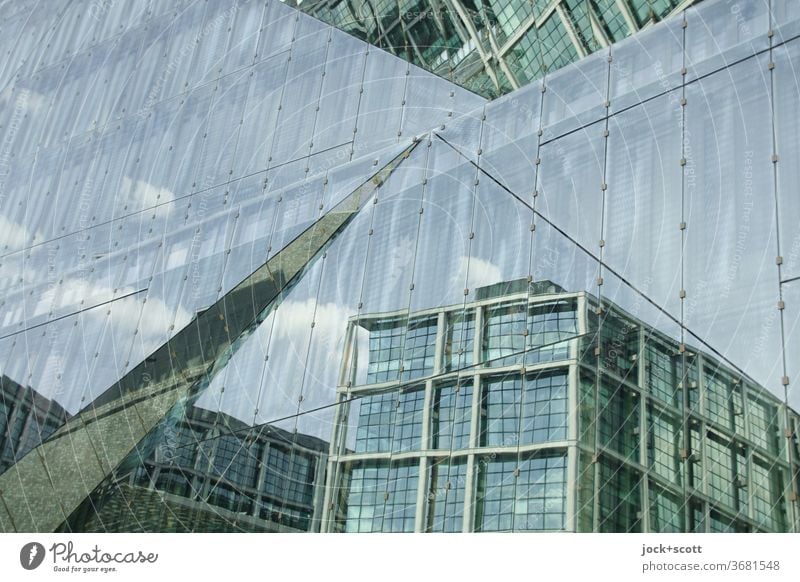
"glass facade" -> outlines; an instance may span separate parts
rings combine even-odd
[[[671,2],[492,2],[493,35],[520,67],[548,52],[556,65],[517,80],[522,87],[492,102],[379,47],[400,47],[400,30],[374,18],[368,43],[276,0],[109,3],[76,0],[45,9],[28,1],[0,7],[0,182],[0,530],[5,531],[626,532],[799,531],[800,281],[794,168],[800,95],[792,70],[800,64],[800,13],[789,0],[741,0],[733,14],[726,0],[704,0],[616,44],[614,39],[675,9]],[[582,52],[549,22],[556,17],[585,45]],[[536,30],[538,49],[511,51]],[[463,49],[452,41],[442,62]]]

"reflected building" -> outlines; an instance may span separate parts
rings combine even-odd
[[[23,387],[4,375],[0,380],[0,473],[9,469],[21,458],[39,445],[68,420],[70,416],[57,402],[47,399],[31,388]]]
[[[784,531],[787,527],[786,491],[790,489],[790,453],[782,434],[796,432],[797,418],[788,415],[777,398],[705,352],[673,341],[615,305],[584,292],[570,293],[548,281],[530,283],[523,279],[475,289],[476,301],[413,313],[399,312],[366,315],[352,319],[348,328],[349,354],[362,360],[351,380],[339,388],[340,398],[327,477],[328,504],[322,527],[327,531],[586,531],[633,532]]]
[[[200,531],[205,532],[290,532],[318,530],[321,515],[325,465],[329,446],[327,441],[301,435],[297,437],[282,429],[269,426],[252,427],[226,415],[193,408],[173,424],[166,425],[146,458],[120,472],[96,491],[64,524],[61,531],[172,532]]]
[[[22,1],[0,7],[0,12],[0,259],[0,531],[687,531],[800,531],[798,428],[800,404],[800,212],[795,189],[800,157],[800,13],[790,0],[671,2],[444,2],[449,21],[403,20],[397,4],[309,2],[299,10],[279,0],[111,2],[76,0],[47,4]],[[374,7],[376,31],[352,30],[323,11]],[[519,48],[533,34],[542,44]]]
[[[623,39],[691,5],[695,0],[444,0],[400,2],[381,0],[285,0],[289,4],[338,28],[486,97],[496,97],[514,90],[545,74]]]

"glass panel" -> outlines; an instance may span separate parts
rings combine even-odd
[[[252,78],[249,89],[235,157],[232,176],[236,178],[262,170],[267,167],[267,160],[274,137],[279,111],[288,62],[286,54],[282,54],[259,62],[251,70]],[[268,3],[269,6],[281,3]]]
[[[117,119],[126,115],[134,115],[138,118],[146,118],[156,104],[166,96],[164,92],[166,82],[174,67],[179,65],[183,57],[172,56],[172,60],[167,60],[170,38],[170,25],[173,17],[150,19],[141,31],[141,48],[136,66],[129,70],[119,68],[124,75],[117,100],[113,104],[112,118]]]
[[[784,313],[784,344],[786,363],[786,371],[790,383],[786,388],[786,401],[791,408],[796,411],[800,410],[800,279],[781,285],[782,297],[786,306]]]
[[[769,39],[766,34],[769,27],[769,7],[767,2],[746,2],[733,5],[723,2],[709,2],[687,9],[686,14],[687,25],[686,32],[686,60],[688,71],[687,82],[737,62],[769,47]]]
[[[771,14],[771,26],[775,31],[775,35],[776,41],[772,42],[774,47],[775,42],[784,42],[797,36],[800,31],[800,17],[792,0],[771,0],[770,6]]]
[[[610,117],[606,174],[608,189],[605,197],[604,262],[619,275],[676,318],[680,318],[681,248],[681,232],[679,227],[682,213],[681,192],[681,109],[677,101],[678,95],[668,94]]]
[[[294,38],[297,21],[310,19],[282,2],[268,1],[265,5],[261,29],[259,36],[256,61],[263,60],[289,49]]]
[[[780,335],[776,312],[777,291],[774,281],[774,196],[764,194],[774,190],[771,165],[767,156],[771,148],[769,99],[761,73],[766,70],[766,55],[761,55],[687,86],[686,133],[690,142],[686,147],[686,233],[684,322],[688,329],[764,386],[773,389],[780,385]]]
[[[557,372],[545,372],[525,377],[522,399],[520,438],[520,444],[539,443],[563,440],[567,439],[567,375],[565,370]]]
[[[201,191],[210,187],[230,180],[233,170],[234,159],[240,128],[244,124],[243,117],[249,86],[252,78],[248,71],[238,72],[219,80],[214,90],[213,102],[202,137],[202,149],[196,164],[197,169],[192,191]]]
[[[162,86],[161,99],[172,97],[189,89],[189,83],[192,67],[193,56],[197,50],[198,43],[201,34],[203,19],[207,3],[199,0],[190,0],[187,6],[178,6],[168,19],[170,23],[169,32],[169,42],[164,51],[165,59],[169,66],[163,69],[161,81]]]
[[[475,197],[472,224],[472,231],[468,233],[470,237],[469,258],[460,257],[461,269],[471,298],[479,299],[491,296],[499,291],[493,285],[501,283],[511,283],[527,277],[530,273],[531,265],[531,227],[533,216],[531,208],[506,191],[489,177],[479,174]],[[531,199],[524,197],[525,202]]]
[[[540,152],[541,164],[539,170],[539,196],[535,207],[557,227],[588,249],[596,249],[601,236],[601,224],[602,216],[604,151],[603,122],[595,124],[542,145]]]
[[[364,78],[363,92],[359,106],[357,130],[355,138],[355,146],[357,150],[368,147],[379,148],[397,141],[401,126],[406,80],[409,63],[378,50],[370,50],[367,55]]]
[[[651,482],[649,490],[650,502],[650,532],[661,532],[680,533],[684,532],[684,503],[679,497],[660,488],[655,486]]]
[[[780,157],[777,167],[779,241],[783,262],[780,268],[781,276],[784,280],[800,276],[800,230],[796,227],[800,221],[800,204],[795,194],[797,185],[800,181],[800,167],[791,160],[800,159],[800,144],[795,138],[800,130],[800,103],[796,98],[800,90],[800,80],[795,72],[800,60],[800,38],[777,47],[772,51],[775,68],[772,72],[773,86],[774,128],[776,139],[776,151]]]
[[[579,128],[592,124],[605,116],[606,112],[605,104],[607,97],[608,75],[609,67],[607,50],[603,50],[592,54],[561,70],[548,77],[545,83],[546,89],[542,109],[542,124],[545,140],[549,140]]]
[[[653,473],[681,487],[683,481],[683,461],[681,457],[681,449],[684,449],[681,422],[670,414],[652,405],[648,407],[647,418],[647,462]]]
[[[356,90],[362,83],[367,44],[343,34],[332,34],[328,49],[321,95],[314,134],[314,144],[312,151],[316,153],[353,140],[359,104],[359,94]],[[370,151],[357,151],[356,156],[368,155]]]
[[[519,374],[507,374],[482,381],[482,414],[486,415],[481,419],[480,440],[480,446],[497,447],[516,447],[519,441],[520,411],[522,391],[522,379]]]
[[[270,152],[272,166],[309,155],[312,146],[317,107],[319,102],[328,43],[329,32],[322,23],[306,18],[301,18],[298,22],[298,27],[289,62],[285,88],[281,103],[274,143]]]
[[[196,45],[193,52],[187,84],[190,89],[202,83],[208,82],[218,78],[222,70],[231,31],[231,17],[237,11],[238,5],[231,3],[225,3],[205,2],[205,7],[202,24],[198,30]]]
[[[483,125],[481,147],[482,151],[481,168],[519,196],[525,197],[531,194],[534,188],[535,162],[537,145],[539,139],[537,133],[540,126],[540,115],[542,95],[540,81],[517,90],[514,94],[489,103],[486,107],[486,120]]]
[[[236,0],[235,5],[230,8],[232,12],[230,26],[234,33],[229,35],[228,44],[225,53],[222,74],[223,76],[244,67],[250,66],[255,58],[260,34],[260,27],[264,10],[273,3],[248,0]]]
[[[566,505],[566,456],[534,457],[520,462],[500,456],[497,460],[481,463],[478,469],[477,497],[475,531],[501,531],[558,530],[564,528]]]
[[[682,82],[680,71],[683,66],[683,39],[682,16],[676,16],[656,26],[641,31],[630,37],[615,44],[612,49],[613,59],[611,66],[609,95],[612,114],[621,111],[633,105],[640,103],[665,91],[679,88]]]
[[[362,292],[362,313],[372,315],[384,312],[402,311],[403,316],[407,313],[409,304],[409,291],[412,280],[420,216],[419,212],[422,196],[422,182],[425,170],[428,150],[424,143],[412,152],[410,156],[386,181],[378,191],[365,267],[365,283]]]
[[[417,253],[413,278],[414,288],[411,298],[411,312],[456,304],[463,304],[469,265],[469,236],[476,168],[467,162],[452,148],[440,140],[434,139],[428,151],[426,183],[422,196],[417,239]]]
[[[482,98],[458,87],[415,66],[410,64],[403,102],[402,121],[399,135],[409,138],[433,128],[438,124],[444,124],[451,120],[452,116],[462,112],[470,111],[481,106],[483,102]]]

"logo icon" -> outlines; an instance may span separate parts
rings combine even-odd
[[[20,552],[20,562],[23,568],[27,570],[33,570],[40,566],[45,557],[45,549],[43,545],[37,542],[30,542],[23,546]]]

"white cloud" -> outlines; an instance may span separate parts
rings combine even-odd
[[[454,285],[462,285],[467,278],[467,273],[469,277],[467,283],[469,288],[472,289],[496,283],[502,281],[502,272],[500,267],[490,261],[475,257],[462,256],[459,259],[459,268],[454,280]]]
[[[148,208],[174,201],[175,197],[173,192],[167,188],[159,187],[142,180],[132,180],[129,176],[124,176],[122,180],[121,191],[126,193],[127,198],[135,209]]]
[[[0,239],[1,243],[8,246],[8,251],[15,251],[23,248],[31,242],[33,234],[37,234],[37,240],[43,237],[40,233],[32,233],[28,228],[9,219],[5,215],[0,215]]]

